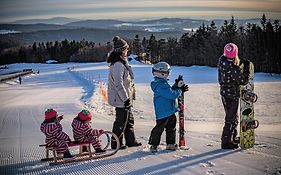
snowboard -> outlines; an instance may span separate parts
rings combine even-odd
[[[249,80],[248,84],[240,86],[240,147],[243,148],[251,148],[254,146],[255,140],[255,134],[254,129],[256,129],[259,125],[258,121],[254,119],[254,104],[257,100],[257,96],[254,92],[254,66],[252,62],[250,62],[249,67],[249,72],[250,72],[249,76]],[[242,73],[244,69],[244,64],[243,62],[240,66]]]
[[[178,98],[178,104],[179,110],[178,114],[179,118],[179,147],[180,149],[184,149],[186,148],[184,134],[185,134],[184,123],[184,92],[182,92],[180,96]],[[183,81],[183,78],[180,74],[179,79],[181,78]]]

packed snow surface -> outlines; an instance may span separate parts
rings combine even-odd
[[[7,65],[8,69],[0,70],[0,74],[5,74],[1,71],[28,69],[32,68],[36,73],[40,69],[40,73],[23,77],[21,86],[16,79],[0,84],[0,174],[115,174],[203,174],[207,175],[250,174],[281,174],[281,97],[281,76],[275,74],[255,73],[255,91],[259,97],[255,105],[255,118],[260,121],[260,126],[256,130],[256,143],[254,148],[248,149],[224,150],[220,149],[220,140],[224,119],[224,112],[219,93],[216,68],[195,66],[189,67],[180,67],[172,66],[170,81],[171,85],[178,75],[183,75],[185,81],[189,86],[189,92],[185,93],[185,126],[186,130],[185,137],[189,150],[165,151],[165,131],[163,134],[159,152],[154,154],[149,152],[148,138],[151,130],[155,124],[155,118],[152,100],[153,94],[149,85],[153,78],[151,72],[151,65],[146,65],[132,60],[131,64],[134,72],[137,96],[133,109],[135,120],[135,131],[137,139],[142,142],[143,146],[121,150],[113,156],[104,159],[79,162],[56,166],[49,166],[48,162],[43,162],[39,160],[45,156],[45,150],[38,145],[44,143],[44,136],[40,131],[40,125],[44,118],[44,111],[48,108],[53,108],[65,116],[62,121],[63,129],[72,139],[71,123],[73,118],[84,108],[89,109],[93,114],[92,127],[111,131],[114,118],[114,108],[108,105],[101,94],[101,85],[106,88],[108,69],[108,65],[104,63],[31,64],[17,64]],[[78,148],[73,148],[70,152],[75,152]]]

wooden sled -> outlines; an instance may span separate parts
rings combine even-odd
[[[103,134],[99,135],[98,134],[98,138],[102,135],[105,135],[107,139],[107,143],[106,144],[102,149],[107,151],[103,153],[94,154],[96,153],[91,150],[91,144],[90,142],[86,142],[84,143],[72,141],[68,143],[68,147],[72,147],[79,146],[79,153],[77,154],[73,154],[75,157],[71,159],[63,159],[63,157],[58,155],[56,151],[56,147],[49,147],[45,144],[42,144],[38,146],[41,147],[45,147],[46,151],[46,157],[41,159],[41,161],[53,161],[49,163],[50,166],[54,165],[58,165],[73,162],[84,161],[93,159],[97,159],[106,157],[111,156],[117,153],[120,147],[119,138],[113,133],[109,131],[105,131]],[[116,149],[108,149],[111,142],[111,137],[113,137],[115,141],[116,139],[117,145]],[[82,152],[82,146],[86,146],[88,150],[88,152]],[[52,152],[53,156],[54,157],[50,157],[50,151]]]

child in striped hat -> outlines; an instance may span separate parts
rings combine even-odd
[[[92,128],[90,123],[92,116],[90,112],[88,110],[84,109],[78,114],[78,116],[74,118],[72,124],[73,132],[73,136],[76,142],[91,142],[93,147],[94,147],[96,153],[106,152],[104,151],[106,150],[101,149],[101,145],[99,140],[97,136],[104,133],[104,130],[100,129],[101,130],[94,129]],[[85,148],[84,146],[82,151],[88,151],[86,147]]]
[[[66,159],[73,158],[74,156],[70,154],[67,143],[71,141],[71,140],[68,135],[64,132],[62,130],[62,126],[60,123],[60,122],[63,118],[63,116],[62,115],[58,117],[57,111],[56,111],[53,109],[49,109],[45,111],[45,119],[41,125],[40,129],[44,134],[46,137],[45,141],[47,146],[54,147],[56,147],[56,151],[58,154],[63,153],[64,155],[63,157]]]

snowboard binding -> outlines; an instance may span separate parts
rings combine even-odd
[[[242,93],[242,98],[245,102],[250,103],[248,102],[255,103],[257,101],[258,97],[256,94],[250,91],[244,90]]]
[[[243,120],[241,123],[241,127],[243,132],[245,132],[250,129],[256,129],[259,125],[259,124],[258,120]]]

